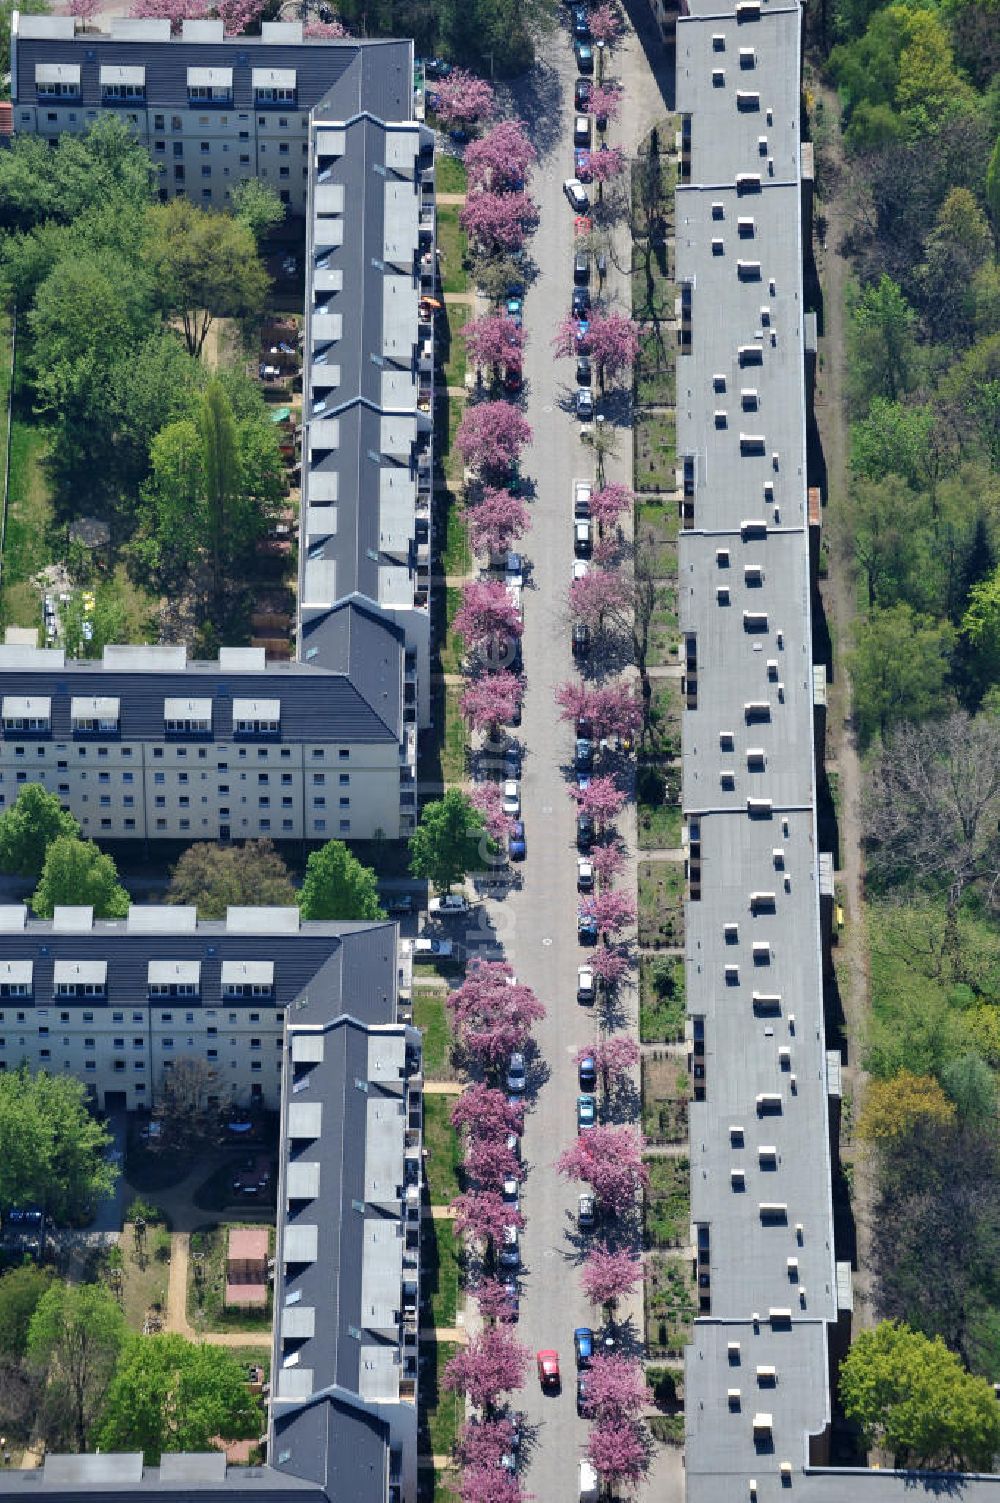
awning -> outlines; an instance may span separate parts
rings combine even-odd
[[[102,986],[106,985],[107,962],[103,960],[77,961],[67,960],[57,960],[54,964],[53,982],[56,987],[63,985],[97,985]]]
[[[31,986],[33,974],[33,960],[8,960],[0,962],[0,982],[8,984]]]
[[[101,88],[117,85],[125,85],[145,87],[145,66],[101,65],[99,72]]]
[[[233,699],[233,724],[244,721],[259,721],[276,723],[280,721],[280,699],[261,699],[257,700],[245,699]]]
[[[71,717],[73,721],[85,720],[118,721],[120,712],[120,699],[115,697],[82,697],[74,696],[71,700]]]
[[[245,961],[227,960],[222,963],[221,981],[224,988],[228,986],[243,985],[273,986],[274,972],[274,962],[269,960]]]
[[[212,700],[207,698],[192,699],[180,698],[165,698],[164,703],[164,721],[190,720],[202,722],[210,722],[212,718]]]
[[[252,73],[252,83],[255,90],[275,88],[295,90],[296,86],[296,70],[279,68],[253,68]]]
[[[2,700],[2,716],[4,720],[30,719],[49,720],[51,712],[51,698],[36,696],[33,697],[4,696]]]
[[[200,960],[154,960],[148,962],[147,975],[148,985],[200,985]]]
[[[233,81],[233,69],[217,67],[188,67],[187,72],[187,87],[207,87],[232,89]]]
[[[58,63],[35,64],[35,85],[71,84],[80,87],[81,69],[79,64]]]

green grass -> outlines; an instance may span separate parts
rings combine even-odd
[[[635,367],[635,386],[637,402],[641,405],[670,406],[674,405],[676,389],[674,332],[662,325],[650,323],[643,326]]]
[[[154,1314],[162,1318],[166,1305],[170,1252],[170,1234],[165,1227],[148,1225],[142,1243],[136,1244],[133,1223],[125,1222],[120,1242],[122,1258],[122,1306],[126,1321],[131,1329],[140,1332],[147,1315]]]
[[[444,732],[441,756],[442,775],[446,784],[460,783],[466,775],[466,750],[467,744],[466,725],[460,709],[461,690],[458,685],[445,685]]]
[[[683,1413],[669,1415],[657,1415],[650,1418],[647,1422],[650,1433],[655,1441],[678,1446],[683,1445],[685,1436],[685,1419]]]
[[[683,960],[679,957],[667,956],[652,957],[644,956],[640,958],[639,988],[640,992],[640,1038],[643,1043],[671,1043],[683,1039],[685,1027],[685,977]]]
[[[656,413],[642,412],[635,421],[634,435],[635,489],[640,492],[667,492],[676,489],[675,463],[676,459],[676,421],[673,413]]]
[[[53,521],[52,501],[44,464],[50,441],[48,430],[20,416],[16,407],[12,430],[8,513],[2,573],[2,623],[31,627],[41,623],[41,594],[31,579],[52,560],[50,538]]]
[[[437,208],[437,246],[439,253],[439,266],[442,288],[445,293],[464,293],[468,291],[468,276],[464,265],[468,251],[467,237],[459,222],[459,207],[455,205],[444,205]]]
[[[445,383],[448,387],[464,387],[467,365],[466,337],[459,333],[452,333],[449,337],[448,352],[447,359],[443,367]]]
[[[271,1290],[268,1289],[266,1308],[258,1313],[228,1308],[225,1304],[226,1257],[229,1228],[256,1224],[233,1221],[204,1227],[191,1235],[187,1291],[187,1317],[197,1331],[228,1331],[269,1333],[271,1326]],[[200,1254],[202,1278],[196,1277]],[[269,1241],[273,1247],[273,1235]]]
[[[657,677],[653,682],[647,717],[647,724],[642,747],[642,756],[650,761],[669,761],[677,759],[680,755],[681,725],[680,681]]]
[[[460,1275],[458,1252],[459,1248],[452,1223],[444,1220],[424,1219],[421,1237],[421,1263],[422,1297],[430,1302],[431,1319],[436,1329],[453,1328],[456,1324]]]
[[[464,1398],[456,1393],[444,1389],[441,1382],[446,1365],[457,1349],[453,1343],[432,1344],[425,1342],[421,1347],[418,1430],[420,1450],[432,1454],[441,1455],[450,1453],[455,1443],[464,1414]]]
[[[647,1351],[680,1356],[689,1339],[696,1310],[696,1292],[689,1260],[653,1253],[647,1258],[647,1276],[645,1285],[646,1305]]]
[[[643,761],[639,766],[637,782],[637,805],[639,849],[675,849],[680,846],[683,820],[679,799],[679,770],[675,767],[663,767]]]
[[[658,586],[654,608],[650,621],[647,661],[650,666],[667,665],[675,662],[679,643],[679,628],[677,610],[677,592],[674,583]],[[676,550],[670,546],[673,566],[670,570],[671,576],[676,574]],[[665,552],[670,545],[661,545]]]
[[[441,559],[441,568],[446,575],[453,578],[465,576],[471,571],[472,562],[466,526],[461,511],[457,494],[450,490],[438,498],[439,515],[443,505],[445,521],[445,539]]]
[[[413,993],[414,1024],[423,1032],[423,1064],[425,1077],[430,1080],[446,1080],[454,1078],[454,1072],[451,1062],[451,1032],[445,1007],[445,993],[438,988],[423,988],[415,987]]]
[[[441,671],[447,673],[459,673],[462,653],[461,639],[454,632],[451,624],[461,606],[462,592],[459,586],[447,586],[445,594],[446,628],[445,639],[440,650]]]
[[[689,1163],[687,1157],[669,1158],[654,1156],[645,1160],[650,1183],[645,1194],[645,1223],[647,1239],[656,1247],[663,1248],[687,1245],[690,1232],[690,1204]]]
[[[638,872],[639,912],[639,946],[646,948],[677,947],[683,944],[684,927],[683,906],[685,891],[685,879],[683,863],[670,861],[640,861]]]
[[[436,157],[435,168],[435,188],[437,193],[465,193],[467,189],[467,173],[463,162],[456,157],[442,153]]]
[[[647,279],[645,244],[635,247],[633,252],[632,291],[633,316],[640,320],[666,320],[673,315],[677,291],[671,272],[669,247],[665,244],[654,245]],[[665,331],[665,338],[673,337]]]
[[[424,1095],[424,1142],[426,1175],[431,1205],[447,1205],[459,1194],[459,1169],[461,1161],[461,1152],[458,1134],[451,1124],[450,1117],[453,1101],[449,1096]]]

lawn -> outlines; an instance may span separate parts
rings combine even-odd
[[[687,1157],[669,1158],[654,1156],[645,1160],[649,1178],[649,1185],[644,1198],[645,1229],[648,1242],[658,1248],[686,1246],[690,1236],[690,1204],[689,1163]]]
[[[671,861],[640,861],[638,872],[639,910],[638,923],[638,937],[640,948],[678,947],[683,944],[684,926],[683,908],[686,886],[683,863]]]
[[[451,1454],[464,1414],[464,1398],[454,1392],[444,1390],[441,1381],[446,1364],[455,1353],[456,1345],[449,1343],[425,1342],[421,1342],[418,1427],[418,1445],[421,1452],[433,1455]]]
[[[461,639],[453,632],[451,624],[462,604],[462,589],[457,586],[447,586],[445,593],[446,626],[445,637],[440,653],[441,672],[454,674],[459,672],[462,653]]]
[[[641,492],[671,492],[676,489],[676,420],[673,412],[659,413],[640,411],[635,422],[634,437],[635,489]]]
[[[676,849],[680,846],[683,820],[679,797],[679,770],[673,767],[663,768],[643,762],[639,767],[637,783],[638,801],[637,805],[639,848],[649,850]]]
[[[647,1276],[645,1285],[647,1353],[659,1356],[681,1356],[689,1338],[696,1311],[696,1291],[689,1259],[652,1253],[646,1261]]]
[[[425,988],[415,987],[413,993],[414,1024],[423,1032],[423,1062],[425,1079],[434,1080],[447,1080],[456,1077],[451,1062],[451,1032],[445,1008],[444,992],[437,988]]]
[[[467,257],[468,245],[466,234],[459,224],[459,208],[456,204],[437,207],[437,247],[439,254],[439,268],[442,288],[445,293],[464,293],[468,291],[468,276],[464,264]]]
[[[451,1097],[424,1094],[424,1147],[426,1155],[425,1164],[429,1197],[432,1205],[447,1205],[458,1195],[461,1152],[458,1134],[451,1125],[450,1118],[453,1101]]]
[[[647,717],[647,726],[642,747],[642,754],[648,761],[670,761],[679,757],[681,748],[681,713],[679,681],[666,678],[658,678],[653,681]]]
[[[672,584],[664,584],[657,588],[654,608],[650,622],[647,662],[651,666],[663,666],[676,661],[679,638],[676,587]],[[670,573],[676,573],[676,549],[671,547],[673,563]],[[664,550],[670,545],[660,545]]]
[[[149,1223],[140,1242],[136,1241],[133,1222],[125,1221],[120,1242],[122,1281],[122,1306],[129,1328],[141,1333],[145,1319],[150,1316],[161,1318],[165,1316],[170,1253],[170,1234],[165,1225]],[[113,1267],[114,1260],[109,1252],[109,1267]]]
[[[53,517],[52,502],[44,463],[50,441],[48,430],[32,421],[20,404],[15,404],[11,436],[10,475],[7,524],[2,571],[3,588],[0,613],[3,623],[35,628],[41,624],[41,595],[31,580],[54,557],[50,542]],[[0,361],[7,362],[7,351],[0,346]]]
[[[464,388],[467,365],[466,338],[461,334],[453,331],[448,337],[447,357],[443,366],[445,384],[449,387]],[[456,318],[456,323],[460,326],[464,323],[464,319]]]
[[[444,715],[445,719],[441,761],[442,775],[445,784],[461,783],[466,773],[466,753],[467,743],[466,724],[460,708],[461,689],[456,685],[445,685]]]
[[[453,1328],[456,1323],[460,1274],[457,1243],[452,1223],[447,1220],[424,1218],[421,1239],[421,1293],[424,1312],[429,1309],[431,1321],[437,1329]]]
[[[666,501],[660,498],[648,497],[637,500],[634,512],[634,525],[636,534],[651,534],[658,543],[669,542],[676,542],[679,530],[679,519],[676,501]]]
[[[441,152],[436,158],[435,167],[435,190],[439,194],[467,193],[467,173],[463,162],[458,158]]]
[[[654,244],[647,275],[645,245],[635,245],[633,253],[632,288],[633,316],[640,321],[663,321],[673,317],[677,293],[676,284],[671,275],[670,248],[663,242]],[[673,334],[664,329],[664,338],[673,339]]]
[[[644,1055],[642,1070],[643,1132],[648,1142],[661,1146],[681,1143],[687,1140],[688,1106],[691,1096],[690,1079],[686,1068],[673,1054]]]
[[[225,1308],[226,1256],[230,1227],[253,1226],[253,1223],[234,1221],[230,1223],[208,1224],[191,1234],[187,1292],[187,1312],[190,1323],[199,1331],[232,1331],[269,1333],[271,1325],[271,1292],[269,1288],[266,1309],[258,1313]],[[269,1228],[269,1246],[273,1251],[273,1233]]]
[[[635,383],[636,399],[639,405],[673,406],[676,393],[674,332],[662,324],[650,323],[643,326],[635,369]]]
[[[441,559],[441,569],[448,577],[459,578],[469,573],[471,568],[471,557],[466,526],[460,509],[459,498],[454,491],[449,490],[438,497],[439,516],[443,508],[445,527],[445,536]]]
[[[643,1043],[671,1043],[683,1039],[685,1027],[685,976],[683,959],[672,956],[642,956],[640,960],[639,984],[640,992],[640,1037]]]

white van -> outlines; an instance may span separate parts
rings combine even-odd
[[[588,1460],[581,1460],[579,1464],[579,1495],[580,1503],[597,1503],[598,1495],[598,1479],[596,1470]]]

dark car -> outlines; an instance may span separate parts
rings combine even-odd
[[[517,820],[512,824],[508,842],[508,853],[511,860],[516,861],[524,860],[526,856],[525,825],[523,821]]]
[[[578,420],[587,423],[591,422],[594,417],[594,404],[592,392],[589,386],[582,386],[577,389],[575,396],[575,413]]]
[[[580,318],[586,316],[591,307],[591,299],[589,289],[584,286],[575,286],[572,291],[571,304],[571,313],[574,318]]]
[[[574,283],[580,286],[588,285],[590,278],[590,254],[585,250],[577,250],[574,256],[574,266],[573,271]]]
[[[505,391],[511,394],[515,394],[521,391],[523,384],[523,374],[520,366],[508,365],[505,370],[503,383]]]
[[[574,754],[574,767],[575,771],[588,772],[592,771],[594,763],[594,750],[593,743],[588,737],[577,737]]]
[[[581,1091],[592,1092],[596,1090],[597,1078],[596,1062],[593,1055],[586,1055],[578,1062],[578,1078]]]
[[[594,57],[593,48],[589,41],[576,40],[574,48],[578,69],[581,74],[590,75],[594,73]]]
[[[598,921],[593,916],[580,912],[578,916],[578,939],[580,943],[585,944],[596,945],[599,937]]]
[[[519,1314],[519,1290],[516,1276],[506,1276],[503,1281],[503,1288],[507,1298],[510,1320],[517,1321]]]
[[[425,61],[424,66],[425,77],[434,80],[446,79],[452,73],[452,64],[440,58],[432,58]]]
[[[591,94],[593,86],[590,80],[585,78],[579,78],[575,81],[574,90],[574,110],[583,111],[589,110]]]
[[[593,174],[591,164],[591,150],[586,147],[576,147],[574,151],[574,172],[578,181],[584,184],[593,182]]]
[[[590,651],[590,627],[584,623],[578,623],[573,627],[572,640],[572,653],[575,658],[586,658]]]
[[[589,41],[591,37],[591,31],[587,7],[582,4],[575,4],[572,9],[571,14],[572,29],[574,38],[581,40]]]
[[[380,900],[384,911],[389,915],[407,915],[414,912],[415,902],[412,894],[396,892],[384,895]]]
[[[577,848],[582,851],[589,851],[593,845],[595,836],[595,826],[592,817],[584,813],[577,816],[576,827],[576,840]]]
[[[521,748],[515,744],[509,744],[504,750],[504,768],[503,775],[505,779],[514,778],[520,778],[522,767],[522,757]]]
[[[588,1381],[585,1375],[578,1375],[576,1383],[576,1404],[577,1414],[582,1417],[586,1414],[588,1398]]]

